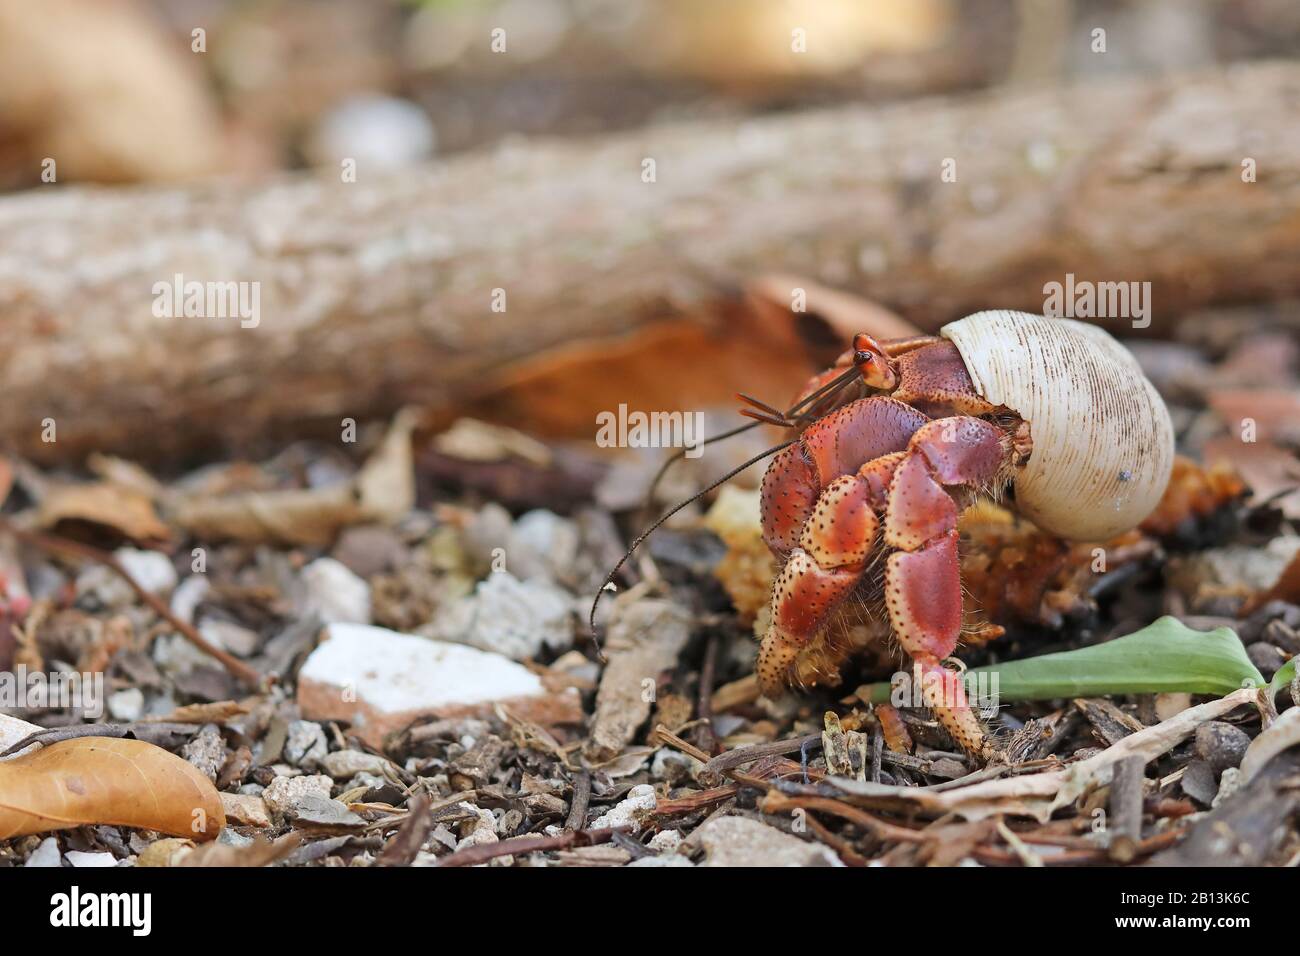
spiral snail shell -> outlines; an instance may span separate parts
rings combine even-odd
[[[982,311],[943,326],[939,334],[955,344],[980,397],[1015,412],[1030,424],[1033,453],[1013,481],[1017,509],[1044,531],[1072,540],[1103,541],[1137,526],[1157,505],[1168,483],[1174,456],[1173,428],[1167,407],[1130,352],[1101,328],[1080,322],[1011,311]]]

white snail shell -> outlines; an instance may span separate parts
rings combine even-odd
[[[1173,429],[1167,407],[1130,352],[1099,327],[1080,322],[1009,311],[983,311],[945,325],[939,334],[956,344],[977,392],[987,401],[1010,409],[1029,422],[1033,449],[1029,460],[1014,480],[1016,508],[1044,531],[1073,540],[1102,541],[1135,527],[1156,507],[1168,483],[1174,456]]]

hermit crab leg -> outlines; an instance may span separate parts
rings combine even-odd
[[[886,561],[885,598],[892,629],[920,671],[920,685],[926,702],[963,750],[987,759],[995,755],[984,729],[966,697],[960,677],[940,664],[955,651],[963,620],[962,591],[958,560],[957,505],[947,487],[991,487],[1005,471],[1013,455],[1012,438],[993,424],[975,418],[960,416],[928,422],[911,437],[906,455],[893,472],[884,524],[884,544],[896,550]]]
[[[908,405],[881,396],[858,400],[811,425],[798,440],[774,459],[764,479],[759,502],[764,539],[786,561],[772,588],[771,621],[760,650],[757,668],[760,687],[771,697],[780,692],[800,652],[860,582],[870,554],[877,541],[887,479],[882,481],[880,458],[904,451],[911,436],[929,420]]]

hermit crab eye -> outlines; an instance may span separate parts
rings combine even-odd
[[[863,365],[868,364],[872,361],[873,356],[869,351],[859,350],[855,352],[854,358],[855,364]]]

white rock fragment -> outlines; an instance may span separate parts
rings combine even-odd
[[[712,818],[692,833],[686,844],[705,848],[707,857],[702,867],[844,866],[842,862],[826,847],[805,841],[760,822],[745,817],[729,816]]]
[[[225,793],[219,794],[227,822],[239,825],[264,828],[272,826],[272,821],[265,801],[259,796]]]
[[[677,867],[693,867],[693,863],[686,857],[682,855],[673,853],[657,856],[646,856],[625,865],[629,867],[652,868]]]
[[[118,862],[112,853],[100,852],[68,851],[65,856],[69,863],[74,867],[92,868],[97,867],[116,867]]]
[[[371,614],[371,597],[369,585],[340,562],[332,558],[324,557],[311,562],[303,568],[300,577],[302,591],[297,597],[298,612],[303,616],[314,614],[324,623],[344,623],[369,624]]]
[[[684,840],[680,830],[671,829],[661,831],[655,834],[646,845],[649,849],[659,853],[675,853]]]
[[[295,766],[314,766],[325,757],[328,751],[327,739],[321,725],[312,721],[299,720],[289,723],[284,753],[286,759]]]
[[[116,721],[129,723],[140,719],[143,712],[145,702],[143,692],[138,688],[133,687],[117,691],[108,697],[107,706],[110,716]]]
[[[125,547],[114,552],[114,557],[140,586],[154,595],[168,595],[177,584],[178,576],[169,558],[161,553]],[[93,564],[88,566],[77,575],[75,587],[78,599],[89,596],[107,608],[125,607],[136,600],[135,592],[116,572],[104,565]]]
[[[328,775],[337,780],[347,780],[359,774],[382,776],[390,763],[382,757],[355,750],[343,750],[329,753],[322,758],[322,768]]]
[[[456,850],[468,847],[498,842],[499,838],[496,832],[496,817],[489,811],[478,807],[463,800],[458,806],[474,813],[477,817],[470,832],[457,843]]]
[[[581,721],[581,703],[576,694],[547,692],[538,676],[507,658],[458,644],[437,641],[380,628],[348,624],[332,624],[326,629],[325,638],[304,663],[299,675],[298,701],[302,716],[316,721],[345,720],[370,746],[383,746],[385,735],[423,717],[478,717],[491,715],[495,704],[504,704],[511,713],[543,725]]]
[[[695,775],[703,766],[702,762],[688,755],[667,747],[663,747],[656,751],[651,764],[651,773],[654,778],[676,785]]]
[[[129,548],[120,548],[113,555],[123,567],[145,590],[157,595],[169,594],[178,584],[178,575],[169,557],[159,552]]]
[[[336,166],[344,158],[354,158],[362,167],[374,170],[392,170],[412,165],[430,156],[434,151],[436,138],[433,124],[424,110],[411,101],[394,97],[369,94],[349,97],[327,112],[308,141],[307,150],[314,164]]]
[[[509,570],[522,578],[544,575],[555,581],[562,581],[571,575],[578,558],[580,535],[573,522],[548,510],[538,509],[523,514],[514,524],[507,559],[510,563]]]
[[[61,866],[61,857],[56,837],[46,837],[29,856],[25,865],[29,867],[46,868]]]
[[[293,811],[306,797],[313,797],[327,799],[331,798],[332,780],[326,775],[311,775],[294,777],[277,777],[266,787],[261,796],[267,807],[276,814],[282,816]]]
[[[459,600],[429,626],[430,634],[437,639],[465,644],[521,661],[534,659],[545,649],[561,651],[572,646],[575,630],[574,600],[568,593],[544,580],[520,581],[507,571],[492,572],[478,584],[474,594]]]
[[[631,788],[624,799],[611,809],[591,823],[590,828],[597,829],[619,827],[630,827],[632,832],[638,832],[646,820],[653,812],[658,804],[654,789],[651,785],[641,784]]]
[[[0,713],[0,753],[15,745],[21,740],[45,728],[22,720],[4,713]],[[33,744],[20,751],[14,753],[3,759],[13,759],[20,755],[32,752],[38,744]]]
[[[186,623],[193,625],[197,608],[210,592],[210,583],[206,574],[193,574],[180,582],[171,595],[170,608],[173,614]]]
[[[240,657],[250,657],[261,647],[261,638],[256,632],[233,622],[216,619],[206,619],[198,627],[200,635],[216,646]]]

